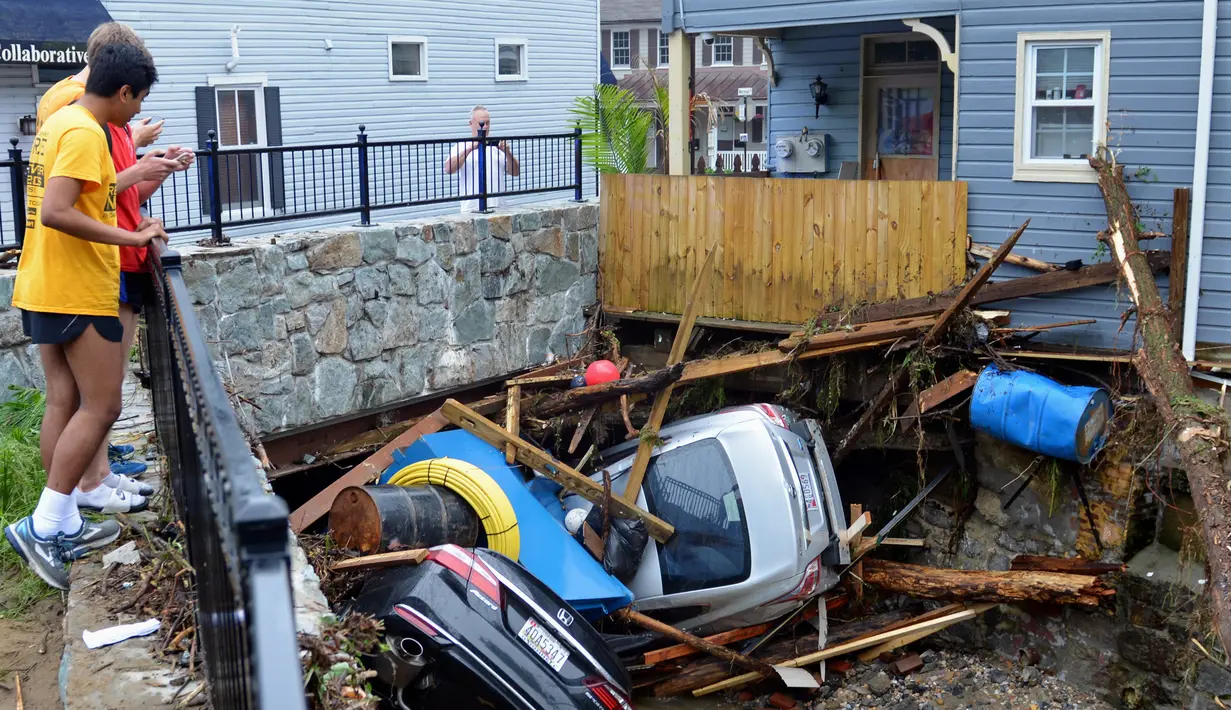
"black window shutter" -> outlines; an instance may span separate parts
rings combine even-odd
[[[610,66],[613,62],[612,43],[612,33],[608,30],[604,30],[602,33],[602,46],[601,51],[607,59]]]
[[[630,68],[635,69],[642,68],[643,64],[640,60],[641,58],[639,43],[640,37],[640,30],[636,29],[629,30],[630,46]]]
[[[755,39],[754,38],[753,43],[752,64],[759,67],[763,61],[763,57],[760,42]]]
[[[270,147],[283,145],[283,141],[280,102],[280,89],[276,87],[264,87],[264,101],[266,121],[266,133],[267,143]],[[269,160],[271,199],[271,207],[276,211],[283,211],[285,207],[285,186],[284,153],[278,152],[269,154]]]
[[[214,87],[206,86],[195,87],[196,114],[199,151],[207,150],[208,132],[217,130],[217,105]],[[197,175],[201,208],[202,214],[208,217],[210,213],[210,187],[208,157],[197,161]]]
[[[655,29],[647,29],[647,68],[656,68],[659,63],[659,46],[660,42],[659,37],[659,31]]]
[[[743,65],[744,61],[744,57],[743,53],[744,49],[744,37],[736,37],[732,39],[732,53],[733,65],[738,66]]]
[[[702,66],[707,67],[712,66],[713,48],[712,43],[707,42],[703,42]]]

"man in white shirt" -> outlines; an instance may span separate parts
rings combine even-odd
[[[453,146],[443,168],[447,174],[459,174],[459,193],[463,196],[480,195],[479,141],[467,141]],[[489,145],[486,150],[487,178],[486,193],[499,193],[505,190],[505,174],[517,177],[520,173],[520,165],[506,141],[502,141],[496,146]],[[489,110],[479,104],[470,111],[469,120],[472,136],[478,137],[480,130],[491,135],[491,122]],[[479,212],[479,200],[466,200],[461,203],[461,212]],[[492,197],[487,200],[488,208],[499,206],[499,198]]]

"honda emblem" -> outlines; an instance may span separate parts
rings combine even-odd
[[[574,620],[572,615],[564,609],[559,609],[557,613],[557,617],[564,626],[571,626]]]

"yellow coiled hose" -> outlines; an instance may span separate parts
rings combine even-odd
[[[474,510],[480,519],[487,537],[487,547],[515,561],[519,559],[520,539],[515,512],[507,496],[492,477],[476,466],[464,461],[448,458],[437,458],[423,461],[405,467],[393,474],[388,480],[388,484],[401,486],[438,485],[455,492]]]

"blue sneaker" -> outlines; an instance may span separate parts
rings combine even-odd
[[[51,586],[61,590],[69,590],[69,563],[97,549],[114,542],[121,535],[121,528],[113,519],[98,523],[84,521],[81,529],[73,535],[58,534],[48,540],[35,534],[31,516],[27,517],[6,527],[4,533],[8,542],[33,572]]]
[[[114,461],[110,463],[110,469],[112,473],[133,478],[138,477],[146,472],[148,468],[145,463],[133,461]]]
[[[123,444],[121,445],[109,445],[108,450],[108,456],[112,459],[123,459],[133,455],[135,452],[135,447],[132,445]]]

